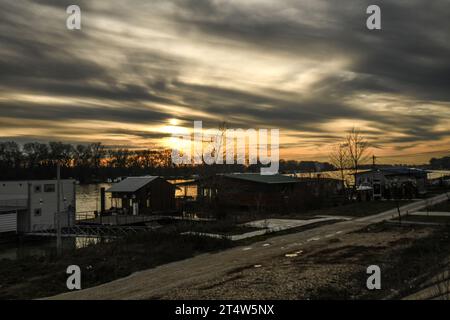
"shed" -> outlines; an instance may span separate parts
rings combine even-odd
[[[373,188],[373,198],[412,198],[416,197],[420,194],[426,194],[428,182],[428,171],[414,168],[400,167],[391,167],[387,168],[380,168],[362,172],[355,174],[355,183],[357,187],[365,186],[369,186]]]
[[[110,188],[105,191],[111,194],[112,201],[117,203],[114,207],[122,210],[124,214],[131,214],[135,215],[142,214],[147,214],[159,212],[167,212],[175,210],[175,186],[159,176],[140,176],[138,177],[128,177],[110,187]],[[120,204],[116,201],[119,200]]]

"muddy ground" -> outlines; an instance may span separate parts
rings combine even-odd
[[[364,228],[359,231],[321,242],[306,244],[301,251],[293,252],[294,256],[288,257],[284,255],[263,262],[259,265],[252,265],[229,272],[226,276],[208,283],[199,284],[194,287],[177,289],[160,298],[167,299],[384,299],[382,298],[399,299],[418,290],[421,284],[440,268],[440,264],[450,253],[449,228],[422,226],[413,227],[409,226],[401,227],[382,223]],[[366,287],[367,267],[374,264],[381,266],[381,290],[369,291]]]

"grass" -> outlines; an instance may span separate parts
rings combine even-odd
[[[440,195],[444,193],[449,193],[449,197],[450,195],[450,186],[431,186],[427,189],[427,193],[422,197],[426,198],[430,198],[435,196]]]
[[[387,288],[394,289],[397,294],[396,298],[401,298],[413,293],[418,289],[423,282],[429,279],[444,267],[446,259],[450,254],[450,247],[449,243],[450,233],[450,227],[447,226],[436,229],[430,236],[420,239],[415,240],[405,249],[393,251],[385,260],[390,262],[384,266],[383,285]]]
[[[431,211],[438,212],[450,212],[450,200],[431,206],[429,206],[428,209],[431,213]],[[450,197],[450,194],[449,195]]]
[[[263,235],[253,237],[236,241],[236,245],[249,245],[256,242],[264,241],[275,236],[281,236],[296,233],[302,232],[307,230],[320,227],[325,225],[332,224],[343,220],[326,220],[328,221],[323,221],[310,224],[307,225],[294,228],[287,229],[282,231],[274,232],[270,232]]]
[[[195,221],[190,222],[186,221],[181,221],[175,224],[167,226],[166,228],[171,229],[175,229],[179,232],[184,232],[191,231],[189,232],[208,233],[224,235],[237,235],[261,229],[257,228],[245,226],[238,223],[233,220],[220,220],[216,221]]]
[[[356,244],[340,248],[326,249],[320,253],[317,263],[335,264],[350,263],[355,265],[355,271],[347,275],[348,281],[347,285],[336,287],[332,284],[318,289],[309,299],[375,299],[400,299],[418,291],[423,284],[445,268],[447,259],[450,254],[450,226],[440,226],[433,229],[428,235],[414,239],[400,239],[377,246],[360,246]],[[385,223],[377,223],[354,232],[367,234],[388,232],[405,233],[423,228],[430,228],[423,226],[398,226]],[[379,265],[381,269],[381,290],[367,290],[366,285],[367,276],[366,267],[373,264]],[[334,255],[331,261],[326,250],[330,250]]]
[[[450,253],[450,247],[449,243],[450,233],[450,226],[437,227],[429,236],[414,240],[405,247],[391,251],[386,257],[383,257],[383,262],[381,267],[383,276],[382,281],[382,287],[388,290],[377,290],[369,292],[367,291],[363,292],[362,298],[379,299],[388,297],[392,299],[400,299],[417,291],[423,283],[441,270],[445,266],[445,262]],[[381,228],[396,228],[401,232],[405,227],[397,227],[380,224]],[[420,225],[413,227],[406,227],[415,229],[420,228]]]
[[[44,297],[66,292],[66,268],[70,265],[79,265],[82,271],[82,287],[85,288],[94,286],[127,276],[134,272],[154,267],[171,262],[192,257],[201,253],[222,250],[232,246],[231,241],[220,239],[214,239],[191,235],[181,235],[171,232],[151,232],[116,241],[106,242],[73,251],[66,252],[61,256],[50,255],[43,257],[29,257],[18,260],[9,260],[5,259],[0,261],[0,299],[31,299]]]
[[[372,215],[393,209],[397,207],[397,202],[395,201],[370,201],[368,202],[356,202],[340,206],[309,211],[305,214],[312,215],[327,215],[338,216],[361,217],[368,216]],[[399,200],[398,204],[400,207],[412,202],[411,200]]]
[[[431,223],[446,224],[450,224],[450,215],[449,217],[441,216],[431,216],[433,215],[427,216],[410,215],[402,217],[401,221],[406,223],[409,222],[420,222]],[[400,219],[396,218],[392,220],[395,221],[400,221],[398,220]]]

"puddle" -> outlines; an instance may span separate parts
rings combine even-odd
[[[303,253],[303,250],[298,250],[300,251],[297,251],[293,253],[284,254],[286,255],[284,256],[290,258],[297,257]]]
[[[251,247],[247,247],[242,249],[243,251],[247,251],[253,249]]]
[[[261,246],[266,247],[267,247],[271,245],[270,243],[266,243]]]
[[[257,264],[253,266],[256,268],[261,268],[262,266],[263,265]]]

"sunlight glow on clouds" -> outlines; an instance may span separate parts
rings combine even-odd
[[[328,148],[354,126],[359,127],[370,140],[381,147],[376,154],[421,153],[448,149],[450,137],[450,43],[446,41],[450,27],[446,14],[450,8],[449,2],[434,0],[428,1],[426,11],[421,0],[402,0],[383,4],[383,32],[369,33],[364,24],[364,13],[369,1],[343,0],[338,6],[331,0],[253,0],[249,1],[201,0],[134,0],[126,3],[118,0],[75,1],[83,10],[83,29],[78,32],[69,32],[65,27],[65,7],[72,2],[61,0],[19,0],[0,3],[0,140],[34,141],[63,140],[73,142],[101,141],[112,146],[147,147],[169,147],[171,132],[191,129],[193,120],[202,120],[205,127],[216,127],[225,120],[231,128],[281,128],[281,158],[326,158]]]

